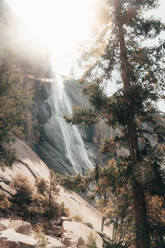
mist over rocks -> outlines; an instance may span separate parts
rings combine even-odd
[[[75,126],[74,124],[72,128],[69,124],[67,124],[63,118],[64,114],[70,114],[64,106],[64,101],[58,106],[59,110],[61,107],[61,113],[59,113],[55,106],[59,104],[57,103],[59,96],[57,82],[55,82],[53,86],[54,87],[50,92],[50,95],[45,102],[50,106],[47,109],[47,115],[46,112],[46,108],[42,113],[42,107],[40,115],[43,116],[47,116],[51,113],[50,119],[39,128],[40,132],[40,137],[39,142],[35,144],[35,149],[38,154],[49,167],[54,169],[57,172],[64,174],[67,172],[72,174],[76,172],[72,165],[72,164],[66,153],[66,142],[65,135],[63,132],[63,128],[67,128],[69,131],[73,128],[77,128],[77,129],[81,136],[87,155],[93,166],[96,160],[102,163],[106,161],[108,157],[101,154],[98,147],[102,139],[114,134],[114,131],[110,132],[108,127],[102,122],[96,125],[89,127],[85,128],[80,125]],[[66,104],[70,104],[70,112],[72,107],[77,106],[88,108],[89,104],[87,98],[83,95],[82,90],[83,86],[74,80],[65,80],[63,85],[66,96],[65,97],[71,102]],[[86,169],[81,163],[81,159],[77,157],[77,161],[79,161],[82,171],[88,170],[88,166]],[[72,146],[77,147],[76,142],[78,141],[73,140]],[[74,156],[81,156],[82,151],[74,154]],[[70,138],[72,140],[73,133]],[[52,92],[54,89],[54,95]],[[68,139],[67,142],[71,142]],[[55,102],[55,105],[52,103]],[[81,170],[78,171],[81,172]]]

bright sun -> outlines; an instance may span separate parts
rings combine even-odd
[[[72,63],[76,58],[78,52],[77,48],[78,43],[87,41],[89,39],[92,26],[92,5],[95,0],[6,0],[14,10],[18,16],[20,16],[26,25],[38,38],[43,44],[49,48],[52,54],[52,64],[57,72],[61,74],[68,75],[70,71]]]

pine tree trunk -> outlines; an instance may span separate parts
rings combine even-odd
[[[139,156],[138,141],[137,136],[135,119],[133,107],[130,102],[130,110],[127,121],[127,131],[129,148],[132,166],[133,180],[133,193],[134,203],[135,219],[136,241],[136,248],[150,248],[150,242],[149,229],[147,211],[146,206],[144,189],[142,183],[138,180],[135,173],[140,171],[140,163]],[[125,44],[124,35],[123,25],[120,18],[122,16],[121,9],[121,4],[120,0],[118,0],[115,5],[116,13],[116,23],[118,30],[118,38],[120,46],[121,73],[122,80],[123,82],[125,98],[130,88],[130,82],[129,77],[130,67],[127,58],[127,49]],[[127,98],[127,103],[129,106],[129,98]]]
[[[139,248],[148,248],[150,247],[150,243],[149,228],[147,212],[145,198],[144,188],[140,179],[139,174],[138,176],[138,180],[135,173],[140,171],[139,153],[137,139],[136,128],[133,117],[132,115],[132,122],[131,124],[131,119],[128,120],[127,129],[128,127],[128,132],[129,148],[131,159],[132,164],[133,182],[133,188],[134,208],[135,213],[136,241],[136,247]]]

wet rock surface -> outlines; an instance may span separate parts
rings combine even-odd
[[[59,121],[53,113],[53,107],[52,103],[53,99],[51,98],[54,96],[49,96],[46,103],[50,106],[46,108],[43,106],[40,110],[40,116],[47,116],[47,117],[51,114],[50,118],[45,123],[43,122],[39,129],[40,133],[40,137],[39,141],[35,145],[35,149],[38,154],[49,167],[62,174],[69,173],[74,174],[75,171],[72,164],[69,160],[66,153],[65,147],[66,145],[63,136],[64,136],[63,131],[61,127],[62,123],[59,125]],[[108,158],[108,156],[102,155],[99,151],[98,147],[101,140],[108,137],[113,135],[113,130],[110,130],[102,121],[98,124],[87,128],[85,128],[80,125],[77,126],[80,134],[84,143],[85,148],[88,158],[94,166],[96,160],[101,163],[106,161]],[[84,108],[88,108],[89,104],[87,98],[83,95],[82,90],[83,86],[74,80],[64,80],[64,86],[65,92],[72,106],[79,106]],[[87,168],[81,165],[81,160],[79,162],[84,172]],[[74,149],[76,149],[76,140]],[[39,121],[41,118],[39,116]],[[65,110],[63,114],[65,114]]]
[[[84,145],[82,145],[83,141],[82,141],[81,135],[86,137],[85,131],[81,128],[73,127],[66,123],[63,117],[65,113],[66,115],[71,110],[73,105],[78,103],[78,98],[83,103],[87,102],[83,97],[80,87],[82,87],[77,83],[76,85],[75,81],[71,80],[64,82],[64,94],[59,87],[57,81],[52,87],[51,93],[49,97],[46,102],[49,106],[48,110],[49,114],[51,111],[51,116],[47,122],[43,124],[40,128],[40,140],[35,146],[36,151],[39,155],[49,167],[54,169],[57,172],[64,174],[67,172],[72,174],[76,172],[79,172],[87,170],[87,168],[91,167],[94,160],[94,154],[92,154],[92,150],[88,151]],[[65,91],[65,86],[68,84],[70,87],[67,86]],[[74,95],[70,95],[71,91]],[[73,93],[72,91],[73,87],[74,89]],[[42,115],[45,115],[44,111]],[[80,167],[76,169],[75,167]],[[73,99],[70,98],[73,96]],[[67,91],[69,88],[69,92]],[[63,100],[61,99],[63,96]]]

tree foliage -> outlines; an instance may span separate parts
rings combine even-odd
[[[83,92],[87,96],[92,108],[92,118],[91,125],[103,118],[108,125],[121,130],[121,134],[114,137],[110,140],[102,141],[101,150],[112,154],[117,162],[117,171],[114,180],[114,190],[111,185],[109,192],[115,192],[117,202],[113,197],[115,209],[131,210],[132,216],[131,218],[134,224],[132,229],[135,235],[132,236],[132,246],[135,242],[137,248],[156,247],[162,247],[165,245],[164,240],[164,219],[158,222],[154,216],[155,208],[151,201],[159,199],[164,209],[164,182],[162,169],[164,150],[164,135],[165,127],[163,118],[157,109],[155,104],[159,99],[164,98],[165,82],[165,66],[164,62],[165,46],[164,41],[160,39],[151,46],[146,45],[144,40],[157,38],[161,32],[165,30],[165,25],[158,19],[151,17],[146,17],[146,12],[156,7],[159,2],[155,0],[104,0],[104,7],[109,16],[109,21],[101,30],[100,36],[97,37],[95,47],[91,52],[91,56],[95,57],[100,47],[104,47],[101,54],[91,66],[87,62],[88,69],[84,76],[84,80],[88,81],[88,85],[84,88]],[[79,109],[74,112],[72,117],[68,119],[70,123],[75,124],[81,123],[90,124],[90,116],[91,108],[89,111]],[[118,86],[118,90],[113,95],[109,96],[106,94],[105,83],[109,85],[115,82]],[[110,179],[102,173],[99,177],[103,186],[102,196],[106,191],[106,187]],[[124,157],[118,156],[117,152],[121,147],[126,147],[130,153]],[[113,73],[118,73],[118,79],[114,80]],[[118,223],[125,221],[124,217],[119,215],[121,219]],[[127,220],[127,228],[129,221]]]
[[[16,155],[13,148],[12,149],[12,144],[16,137],[23,137],[24,123],[28,104],[30,103],[30,99],[28,95],[24,90],[23,85],[23,77],[21,72],[14,63],[13,55],[9,53],[5,53],[1,58],[0,63],[0,107],[1,105],[0,112],[0,165],[2,166],[7,165],[11,166],[16,157]]]

